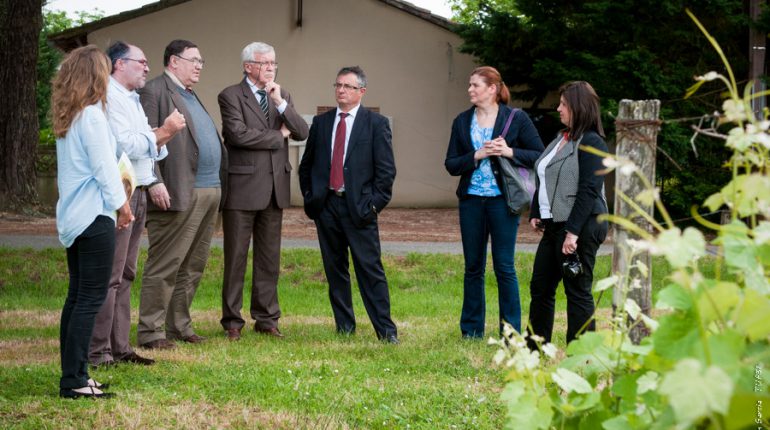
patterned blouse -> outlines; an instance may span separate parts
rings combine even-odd
[[[486,197],[492,197],[501,195],[501,194],[494,176],[489,158],[485,158],[479,162],[478,166],[473,172],[467,194]],[[472,143],[476,151],[483,146],[484,142],[492,139],[493,127],[481,128],[478,124],[475,113],[472,118],[470,134]]]

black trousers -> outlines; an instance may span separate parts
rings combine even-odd
[[[112,268],[115,244],[115,222],[107,216],[98,216],[94,221],[75,241],[67,250],[67,260],[69,272],[69,285],[68,294],[62,311],[60,327],[60,345],[62,376],[60,382],[60,389],[73,389],[88,386],[88,351],[96,317],[107,295]]]
[[[574,278],[562,277],[562,264],[566,257],[561,251],[566,233],[563,223],[546,222],[545,230],[536,252],[530,289],[531,297],[529,320],[532,332],[544,338],[546,342],[551,342],[554,320],[556,290],[560,281],[564,281],[565,294],[567,298],[567,343],[572,342],[580,332],[595,330],[594,313],[594,303],[592,294],[593,270],[598,249],[606,237],[608,230],[608,222],[598,222],[596,216],[592,216],[586,223],[579,235],[576,252],[583,268],[583,273]]]
[[[353,333],[356,325],[352,301],[348,248],[352,256],[356,278],[366,311],[374,327],[377,337],[381,339],[397,334],[397,329],[391,318],[389,293],[387,281],[381,260],[381,252],[378,227],[376,220],[360,229],[353,224],[345,198],[330,194],[326,200],[325,207],[315,221],[317,229],[322,257],[329,288],[329,295],[337,329],[341,333]]]

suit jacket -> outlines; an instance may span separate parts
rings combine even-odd
[[[445,161],[445,169],[453,176],[461,176],[456,192],[459,199],[464,199],[467,195],[472,175],[478,166],[474,159],[475,149],[472,142],[470,133],[472,118],[475,112],[475,106],[458,115],[453,122],[451,134]],[[544,150],[542,141],[534,125],[528,115],[520,109],[513,118],[507,133],[504,137],[508,145],[514,149],[513,164],[533,168],[535,161]],[[493,131],[492,137],[496,138],[500,135],[507,119],[514,111],[508,106],[500,103]],[[493,172],[498,184],[502,183],[496,161],[492,161]]]
[[[579,148],[589,146],[604,152],[608,152],[608,147],[600,135],[594,131],[588,131],[576,141],[571,140],[553,157],[545,169],[545,183],[541,182],[539,176],[536,176],[536,192],[530,212],[530,218],[541,218],[538,194],[541,187],[546,187],[554,222],[566,222],[565,226],[567,231],[579,236],[591,216],[608,213],[608,209],[604,189],[604,175],[598,173],[605,169],[602,157]],[[562,134],[559,134],[536,161],[536,165],[560,143]]]
[[[375,220],[378,213],[390,202],[396,171],[392,146],[392,136],[388,121],[384,116],[367,110],[362,105],[354,121],[343,166],[343,173],[345,188],[345,196],[353,223],[360,228]],[[331,137],[337,109],[333,109],[314,117],[304,153],[299,168],[300,187],[304,198],[304,210],[311,219],[316,219],[323,208],[329,192],[332,144]]]
[[[169,153],[166,158],[156,163],[155,172],[159,182],[164,183],[170,195],[171,201],[170,211],[184,211],[189,208],[194,187],[198,163],[198,156],[199,152],[197,143],[198,137],[188,109],[178,87],[165,73],[147,82],[144,88],[138,90],[141,102],[149,123],[152,128],[160,127],[168,116],[176,109],[185,117],[187,126],[175,135],[166,145]],[[217,134],[221,150],[220,179],[223,196],[227,188],[227,168],[228,160],[226,148]],[[162,211],[148,198],[148,211]],[[220,211],[224,200],[220,199]]]
[[[288,145],[279,130],[284,123],[290,131],[292,139],[305,140],[308,135],[308,126],[302,117],[296,112],[290,94],[282,88],[281,95],[288,103],[283,115],[279,113],[272,99],[268,96],[268,109],[270,120],[268,122],[245,77],[240,83],[226,88],[220,93],[218,98],[222,119],[222,132],[229,155],[228,178],[228,192],[225,198],[224,209],[256,211],[265,209],[270,203],[273,190],[275,190],[276,202],[281,209],[290,206],[290,176],[291,166],[288,160]]]

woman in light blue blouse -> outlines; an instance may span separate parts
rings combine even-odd
[[[491,236],[493,265],[498,285],[499,319],[499,331],[505,321],[520,331],[521,310],[518,281],[514,265],[514,252],[520,216],[510,212],[498,185],[501,181],[497,157],[507,157],[517,165],[532,167],[544,148],[537,131],[527,114],[519,110],[515,111],[508,106],[510,95],[498,71],[492,67],[484,66],[475,69],[470,75],[468,93],[473,107],[457,116],[454,120],[445,162],[446,169],[452,176],[461,176],[456,193],[459,199],[459,214],[465,264],[463,304],[460,325],[462,336],[468,338],[480,338],[484,336],[485,314],[485,275],[487,244]],[[500,136],[509,115],[514,115],[506,135]]]
[[[53,82],[52,102],[53,126],[56,137],[59,198],[56,211],[59,239],[66,248],[69,273],[69,287],[61,318],[60,333],[60,345],[62,376],[60,380],[60,396],[68,398],[88,397],[92,398],[111,397],[110,393],[102,391],[107,386],[89,378],[87,354],[96,315],[105,299],[111,272],[115,241],[115,228],[124,229],[133,219],[119,172],[116,159],[116,142],[110,131],[105,114],[106,95],[110,72],[110,61],[95,45],[88,45],[74,50],[65,58]]]

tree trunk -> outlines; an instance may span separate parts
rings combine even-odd
[[[644,100],[640,101],[620,100],[616,122],[617,138],[616,155],[620,158],[629,159],[637,165],[650,184],[655,184],[656,146],[660,101],[656,100]],[[628,245],[628,239],[639,239],[636,234],[616,225],[612,263],[612,273],[621,277],[620,285],[625,285],[629,290],[626,298],[635,301],[645,315],[650,315],[651,299],[652,261],[649,252],[642,252],[632,255]],[[643,182],[636,175],[624,175],[616,173],[615,215],[628,219],[646,231],[652,233],[652,226],[620,197],[621,192],[633,200],[640,192],[647,190]],[[637,322],[628,335],[635,344],[639,344],[643,338],[650,334],[645,325]],[[613,296],[613,310],[623,309],[621,302],[622,292],[615,288]],[[643,263],[649,270],[647,276],[637,269],[637,263]],[[646,207],[640,205],[649,215],[653,214],[653,206]],[[631,287],[636,283],[637,288]]]
[[[43,0],[0,0],[0,82],[0,210],[20,211],[29,209],[37,205],[35,161],[39,136],[35,89],[37,79],[36,64],[38,53],[38,39],[42,24],[42,10]]]

